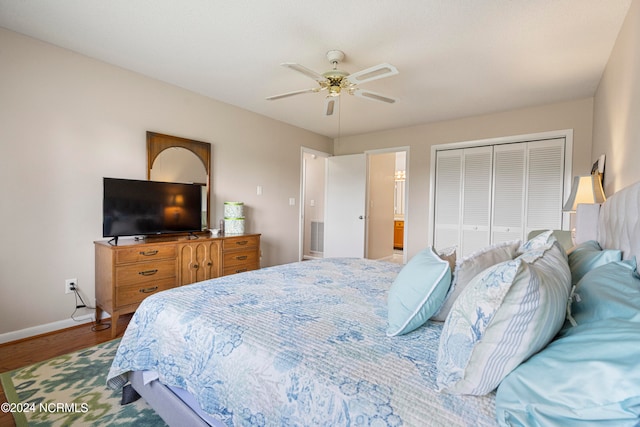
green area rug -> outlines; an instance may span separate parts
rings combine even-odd
[[[124,406],[120,406],[121,390],[113,391],[106,386],[106,377],[120,340],[118,339],[12,371],[1,374],[0,379],[9,403],[2,407],[3,412],[12,412],[17,426],[162,426],[166,425],[151,407],[142,399]]]

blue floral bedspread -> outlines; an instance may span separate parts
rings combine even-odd
[[[436,371],[435,364],[442,324],[430,323],[405,336],[386,337],[387,315],[386,295],[401,266],[391,263],[360,259],[324,259],[283,265],[220,278],[162,292],[146,298],[134,315],[124,335],[108,375],[107,385],[116,389],[124,384],[127,372],[137,370],[155,370],[164,384],[181,387],[196,396],[201,407],[228,425],[305,426],[495,426],[495,394],[479,397],[441,394],[435,391]]]

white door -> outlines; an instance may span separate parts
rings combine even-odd
[[[471,254],[488,245],[490,241],[491,188],[492,154],[492,146],[440,151],[436,153],[435,218],[435,236],[434,245],[436,249],[441,249],[451,246],[457,246],[459,255],[463,256]]]
[[[527,147],[528,152],[527,183],[527,188],[525,214],[525,235],[534,230],[560,229],[562,225],[562,210],[564,191],[564,178],[565,172],[564,167],[565,141],[564,137],[545,141],[539,141],[533,144],[529,143]]]
[[[453,246],[459,247],[460,238],[461,216],[460,208],[462,201],[462,150],[443,150],[436,152],[435,179],[435,213],[434,236],[434,246],[438,250]]]
[[[491,190],[492,174],[492,160],[493,146],[485,146],[484,147],[466,148],[463,151],[462,205],[461,238],[460,252],[463,256],[471,254],[489,245],[490,241]]]
[[[527,142],[498,145],[494,146],[494,175],[492,221],[491,231],[492,235],[491,244],[515,240],[523,239],[524,233],[524,205],[526,190],[526,184],[525,180],[527,155],[526,154]]]
[[[328,157],[327,162],[325,210],[324,251],[324,257],[350,257],[365,258],[365,229],[366,177],[366,154],[356,154],[351,155]]]

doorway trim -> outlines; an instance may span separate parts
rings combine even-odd
[[[410,146],[400,146],[363,151],[367,160],[367,168],[369,163],[368,159],[370,155],[375,154],[406,152],[405,166],[406,178],[404,189],[404,219],[405,223],[403,239],[404,240],[403,251],[403,264],[406,264],[409,251],[408,233],[410,225],[409,210],[410,199],[409,195],[410,183]],[[300,156],[300,190],[299,223],[299,237],[298,242],[299,246],[298,259],[301,262],[304,258],[305,205],[305,194],[306,182],[304,157],[305,153],[312,154],[325,158],[334,157],[329,153],[302,146]],[[365,228],[365,246],[368,242],[368,230]],[[365,199],[367,207],[369,202],[368,197],[368,187]],[[367,184],[369,180],[369,170],[367,169],[366,177]],[[369,214],[366,211],[365,215]]]

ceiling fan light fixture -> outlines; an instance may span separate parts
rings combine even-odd
[[[390,74],[394,71],[389,67],[381,67],[383,68],[379,68],[367,73],[361,74],[360,77],[361,80],[372,80],[381,76],[385,75],[385,76]]]
[[[345,56],[344,52],[340,50],[329,50],[326,54],[326,56],[330,63],[332,63],[332,64],[341,62],[344,60]]]
[[[279,99],[303,93],[314,92],[327,91],[326,102],[326,115],[331,116],[337,107],[337,102],[342,92],[371,100],[389,103],[393,103],[397,100],[373,92],[361,90],[358,86],[360,84],[398,74],[398,70],[392,65],[387,63],[383,63],[351,74],[338,69],[338,64],[343,60],[345,56],[343,52],[338,50],[332,50],[327,52],[327,58],[334,68],[321,74],[296,63],[283,63],[282,65],[313,79],[319,84],[315,89],[309,89],[291,92],[279,95],[268,97],[267,100],[272,100]]]
[[[323,73],[322,76],[329,80],[334,81],[338,81],[342,80],[350,74],[342,70],[334,69],[329,71]]]
[[[398,74],[397,68],[390,64],[386,63],[383,63],[349,75],[349,81],[354,84],[360,84],[378,79],[392,76]]]
[[[325,115],[328,116],[332,116],[334,113],[336,109],[337,105],[337,99],[332,98],[328,96],[325,103]]]
[[[392,98],[387,97],[374,92],[368,91],[359,90],[355,90],[354,95],[359,97],[378,101],[392,104],[396,102],[396,100]]]

